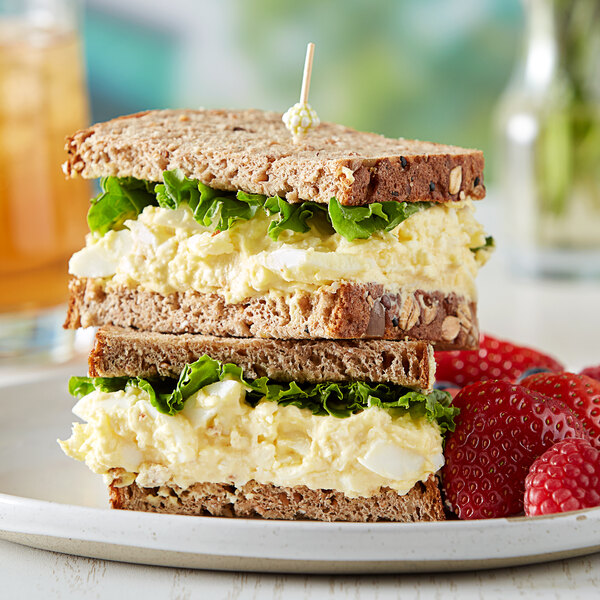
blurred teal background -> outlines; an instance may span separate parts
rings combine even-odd
[[[84,30],[88,76],[94,122],[149,108],[170,107],[254,107],[284,111],[298,99],[306,42],[316,42],[310,101],[322,119],[392,136],[424,139],[484,149],[488,162],[488,184],[494,171],[493,112],[520,50],[523,14],[520,0],[315,0],[293,1],[271,0],[235,0],[211,1],[89,0],[85,3]]]

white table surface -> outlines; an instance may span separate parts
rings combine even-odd
[[[115,599],[128,597],[132,592],[141,597],[168,600],[199,598],[215,599],[280,598],[285,600],[323,598],[403,598],[534,598],[600,598],[600,554],[533,566],[467,573],[384,576],[313,576],[225,573],[142,566],[63,555],[22,546],[0,540],[0,598],[84,599],[109,597]],[[501,253],[481,273],[479,283],[480,292],[479,311],[482,329],[508,339],[538,347],[576,368],[600,363],[600,282],[554,282],[517,279],[509,275]]]
[[[166,600],[219,599],[236,600],[240,599],[315,600],[339,598],[349,599],[414,600],[459,598],[463,600],[478,599],[497,599],[510,600],[514,598],[569,599],[598,598],[600,593],[600,554],[533,566],[469,573],[423,574],[419,575],[337,576],[254,574],[189,570],[135,565],[63,555],[22,546],[0,540],[0,582],[2,586],[2,597],[7,599],[40,598],[51,600],[110,598],[114,600],[131,597]]]

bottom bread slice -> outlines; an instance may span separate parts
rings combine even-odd
[[[240,487],[221,483],[197,483],[187,488],[166,485],[152,488],[143,488],[134,483],[124,487],[109,486],[111,508],[150,512],[202,516],[237,517],[291,520],[303,520],[365,522],[387,521],[396,522],[440,521],[445,519],[443,506],[436,478],[432,474],[426,482],[419,482],[404,496],[385,486],[374,496],[351,498],[336,490],[314,490],[305,486],[281,487],[270,484],[260,484],[253,480]]]

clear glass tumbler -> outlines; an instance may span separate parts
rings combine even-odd
[[[58,361],[66,359],[72,354],[73,334],[62,329],[68,281],[67,264],[69,256],[84,243],[87,204],[91,191],[86,181],[66,181],[61,168],[66,156],[64,149],[65,137],[88,124],[88,102],[82,59],[81,42],[78,32],[79,3],[75,0],[0,0],[0,344],[0,362],[24,359]]]

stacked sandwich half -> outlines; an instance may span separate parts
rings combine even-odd
[[[446,393],[433,389],[435,367],[432,346],[455,349],[477,347],[475,275],[490,253],[491,243],[473,216],[473,201],[484,196],[481,152],[361,133],[333,124],[321,124],[300,143],[293,143],[278,114],[259,111],[151,111],[99,124],[76,134],[68,141],[67,175],[101,179],[102,192],[93,200],[88,216],[90,231],[85,247],[70,260],[71,285],[67,327],[99,326],[87,377],[72,377],[69,390],[79,399],[73,412],[85,422],[74,424],[71,438],[60,443],[67,454],[81,460],[107,480],[112,507],[182,514],[357,521],[410,521],[442,519],[444,514],[435,475],[443,463],[443,437],[457,412]]]

